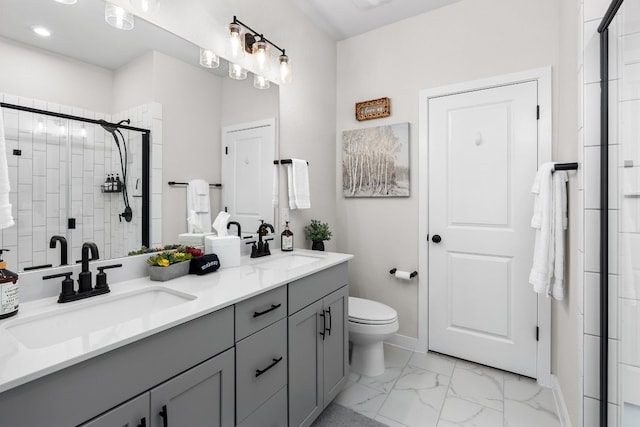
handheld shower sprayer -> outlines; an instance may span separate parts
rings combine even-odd
[[[126,222],[131,222],[133,217],[133,213],[129,203],[128,188],[127,189],[128,166],[128,152],[126,142],[122,133],[117,125],[130,124],[129,118],[118,122],[116,126],[101,119],[99,123],[104,129],[112,135],[119,153],[121,171],[123,178],[122,194],[125,207],[124,211],[119,216],[121,222],[124,217]],[[122,141],[122,145],[124,148],[124,159],[123,156],[123,152],[118,135],[119,135]]]

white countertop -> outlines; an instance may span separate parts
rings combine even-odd
[[[0,321],[0,393],[107,352],[236,303],[301,278],[352,259],[353,255],[318,251],[296,250],[290,253],[279,252],[267,257],[252,259],[244,256],[240,267],[222,269],[204,276],[188,275],[165,282],[150,281],[148,277],[110,284],[111,293],[69,303],[57,304],[57,297],[45,298],[21,304],[17,315]],[[76,310],[113,301],[116,308],[118,300],[125,300],[129,294],[134,295],[153,286],[196,298],[151,314],[142,313],[134,319],[118,321],[97,331],[40,346],[27,346],[6,329],[58,311]],[[295,254],[318,258],[317,260],[298,267],[288,268],[286,259]],[[92,322],[91,310],[87,310],[86,322]],[[115,309],[111,316],[117,319],[118,313]],[[268,262],[268,266],[259,266]]]

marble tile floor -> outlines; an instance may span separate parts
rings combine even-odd
[[[373,378],[351,373],[346,387],[337,397],[335,402],[392,427],[559,427],[560,423],[556,411],[552,390],[538,386],[533,379],[433,353],[422,354],[385,344],[385,358],[386,370],[383,375]]]

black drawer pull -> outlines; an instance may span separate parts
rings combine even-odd
[[[283,357],[282,355],[281,357],[277,358],[272,358],[273,362],[263,370],[257,369],[256,368],[256,372],[255,377],[258,377],[266,372],[272,368],[281,361],[282,361]]]
[[[140,421],[140,422],[137,427],[147,427],[146,421],[146,417],[143,417]]]
[[[260,312],[255,312],[253,313],[253,317],[255,318],[268,313],[274,310],[275,310],[281,306],[280,302],[279,304],[272,304],[270,308],[264,311]]]
[[[168,413],[167,406],[163,404],[162,409],[159,414],[163,420],[163,427],[168,427]]]

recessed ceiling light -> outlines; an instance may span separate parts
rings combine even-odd
[[[51,31],[45,27],[36,25],[35,25],[31,27],[32,31],[36,34],[43,37],[48,37],[52,35]]]
[[[392,0],[352,0],[353,4],[360,9],[364,10],[371,9],[377,7],[378,7],[391,1]]]
[[[77,2],[77,0],[54,0],[57,2],[62,4],[66,4],[70,5],[78,3]]]

